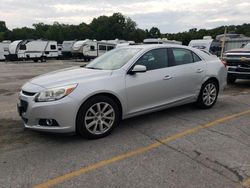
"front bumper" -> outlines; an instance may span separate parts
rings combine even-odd
[[[250,66],[249,68],[247,67],[231,66],[229,66],[228,69],[228,75],[233,76],[237,77],[235,78],[244,79],[250,79]]]
[[[57,101],[47,102],[35,102],[34,100],[35,96],[28,96],[20,92],[19,98],[18,109],[19,113],[24,123],[25,128],[40,131],[58,133],[68,133],[75,132],[75,123],[78,106],[77,100],[71,98],[71,97],[67,96]],[[57,126],[48,126],[40,125],[40,119],[52,119],[57,122]],[[25,102],[28,106],[23,106]],[[21,105],[20,103],[21,100]]]

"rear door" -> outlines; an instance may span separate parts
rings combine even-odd
[[[190,50],[183,48],[170,48],[168,51],[169,57],[170,59],[169,64],[170,68],[169,66],[170,75],[175,84],[173,88],[175,91],[175,95],[173,99],[171,100],[176,101],[187,99],[191,99],[195,97],[199,93],[202,83],[203,83],[206,72],[206,62],[202,60],[199,56]]]

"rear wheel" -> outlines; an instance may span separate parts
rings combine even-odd
[[[232,84],[235,83],[235,82],[237,78],[237,77],[232,75],[228,75],[227,78],[227,82],[228,84]]]
[[[217,82],[213,80],[208,80],[210,81],[205,82],[202,87],[197,101],[198,106],[205,109],[211,108],[216,102],[217,100],[219,89]]]
[[[76,127],[77,133],[78,133],[82,136],[88,138],[95,139],[104,137],[111,133],[111,132],[119,123],[119,108],[117,104],[110,98],[105,96],[96,96],[86,101],[81,107],[79,111],[77,116]]]
[[[44,56],[41,57],[41,62],[46,62],[46,57]]]

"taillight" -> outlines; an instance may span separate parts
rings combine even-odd
[[[225,65],[223,66],[227,67],[227,64],[225,60],[221,60],[221,62]]]

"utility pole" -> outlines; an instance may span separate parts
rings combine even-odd
[[[227,27],[225,25],[224,36],[223,37],[221,49],[221,53],[220,57],[222,58],[223,56],[225,45],[225,40],[227,31]]]

